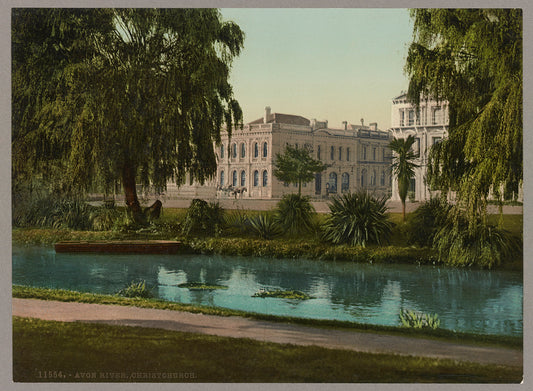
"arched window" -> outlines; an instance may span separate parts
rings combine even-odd
[[[366,169],[363,169],[361,172],[360,182],[361,188],[364,188],[366,184]]]
[[[351,148],[347,147],[346,152],[346,161],[350,161],[350,149]]]
[[[220,153],[221,159],[224,159],[225,157],[225,150],[224,145],[223,143],[220,147]]]
[[[242,143],[241,146],[241,158],[245,158],[246,152],[246,148],[244,143]]]
[[[339,161],[343,160],[342,159],[342,147],[339,147]]]
[[[263,187],[266,187],[268,184],[268,173],[265,169],[262,174],[262,181]]]
[[[334,160],[334,146],[331,146],[330,151],[330,160]]]
[[[237,147],[236,143],[233,143],[232,146],[232,157],[235,158],[237,157]]]
[[[246,173],[243,169],[243,171],[241,171],[240,180],[240,186],[243,187],[245,186],[246,180]]]
[[[370,185],[373,186],[375,186],[376,182],[376,174],[375,170],[373,170],[370,181]]]
[[[330,172],[328,184],[329,186],[328,192],[331,193],[336,193],[337,191],[337,174],[334,172],[332,172],[331,174]]]
[[[343,173],[342,176],[342,182],[341,189],[343,192],[349,190],[349,174],[347,173]]]
[[[257,142],[255,142],[254,145],[254,158],[257,158],[259,155],[259,147]]]
[[[223,169],[220,173],[220,185],[223,186],[224,186],[225,178],[225,173]]]
[[[385,175],[386,175],[384,171],[382,171],[380,180],[380,184],[381,186],[385,186]]]
[[[232,173],[232,184],[235,188],[237,185],[237,172],[235,169]]]
[[[265,159],[268,155],[268,146],[267,142],[264,142],[263,145],[263,156]]]
[[[259,185],[259,174],[258,170],[255,170],[253,176],[253,186],[256,187]],[[257,146],[257,143],[256,144]]]
[[[317,159],[320,160],[321,160],[321,147],[322,146],[318,145],[317,150]]]

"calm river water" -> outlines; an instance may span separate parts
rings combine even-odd
[[[260,258],[196,255],[139,255],[57,254],[51,247],[13,247],[12,284],[65,289],[94,293],[113,294],[133,281],[145,280],[156,297],[171,301],[221,307],[269,314],[322,319],[333,319],[383,325],[399,325],[399,312],[403,308],[438,314],[443,328],[460,331],[502,335],[521,335],[523,327],[523,286],[521,273],[512,272],[469,270],[427,266],[397,265],[379,265],[299,260],[280,260]],[[302,291],[315,298],[305,301],[271,298],[252,298],[259,289],[292,289]],[[192,291],[176,286],[185,282],[203,282],[228,286],[228,290]]]

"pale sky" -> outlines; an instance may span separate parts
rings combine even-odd
[[[273,112],[301,115],[309,119],[328,120],[330,128],[341,128],[343,120],[353,124],[360,124],[360,119],[364,118],[364,123],[377,122],[380,129],[385,130],[390,127],[391,100],[408,87],[407,79],[403,71],[408,46],[412,37],[412,23],[407,9],[263,9],[251,8],[243,9],[221,8],[223,19],[235,21],[246,34],[244,48],[240,56],[234,60],[231,76],[234,93],[243,110],[245,123],[261,117],[265,106],[270,106]]]

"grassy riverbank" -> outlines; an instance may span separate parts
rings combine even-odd
[[[340,329],[348,329],[361,332],[383,333],[383,334],[433,339],[464,344],[472,344],[488,346],[496,346],[522,349],[523,341],[522,337],[482,335],[467,333],[459,333],[442,329],[416,329],[400,327],[374,325],[344,321],[330,320],[322,320],[276,316],[221,308],[178,303],[154,299],[128,298],[112,295],[104,295],[64,290],[28,287],[13,285],[12,296],[18,298],[30,298],[46,300],[54,300],[68,302],[77,302],[116,305],[133,306],[144,308],[151,308],[199,313],[210,315],[227,316],[239,316],[254,319],[308,325],[316,327],[322,327]]]
[[[339,382],[351,383],[519,383],[522,379],[523,368],[469,363],[459,363],[448,360],[399,356],[395,355],[362,353],[309,346],[299,346],[261,342],[248,339],[237,339],[155,329],[78,323],[68,323],[22,318],[13,318],[13,338],[14,380],[18,382],[250,382]]]

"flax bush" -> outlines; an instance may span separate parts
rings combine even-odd
[[[359,245],[364,247],[369,244],[376,244],[381,245],[388,241],[390,237],[393,223],[389,221],[385,213],[387,209],[386,204],[386,198],[384,197],[378,199],[365,192],[358,192],[356,193],[347,193],[334,198],[329,206],[330,212],[323,227],[323,238],[327,241],[337,244],[348,244],[354,246]]]
[[[302,196],[297,194],[285,194],[277,205],[276,214],[279,225],[284,232],[290,235],[299,235],[299,234],[311,232],[313,228],[313,219],[316,213],[312,205],[310,204],[309,197]]]

